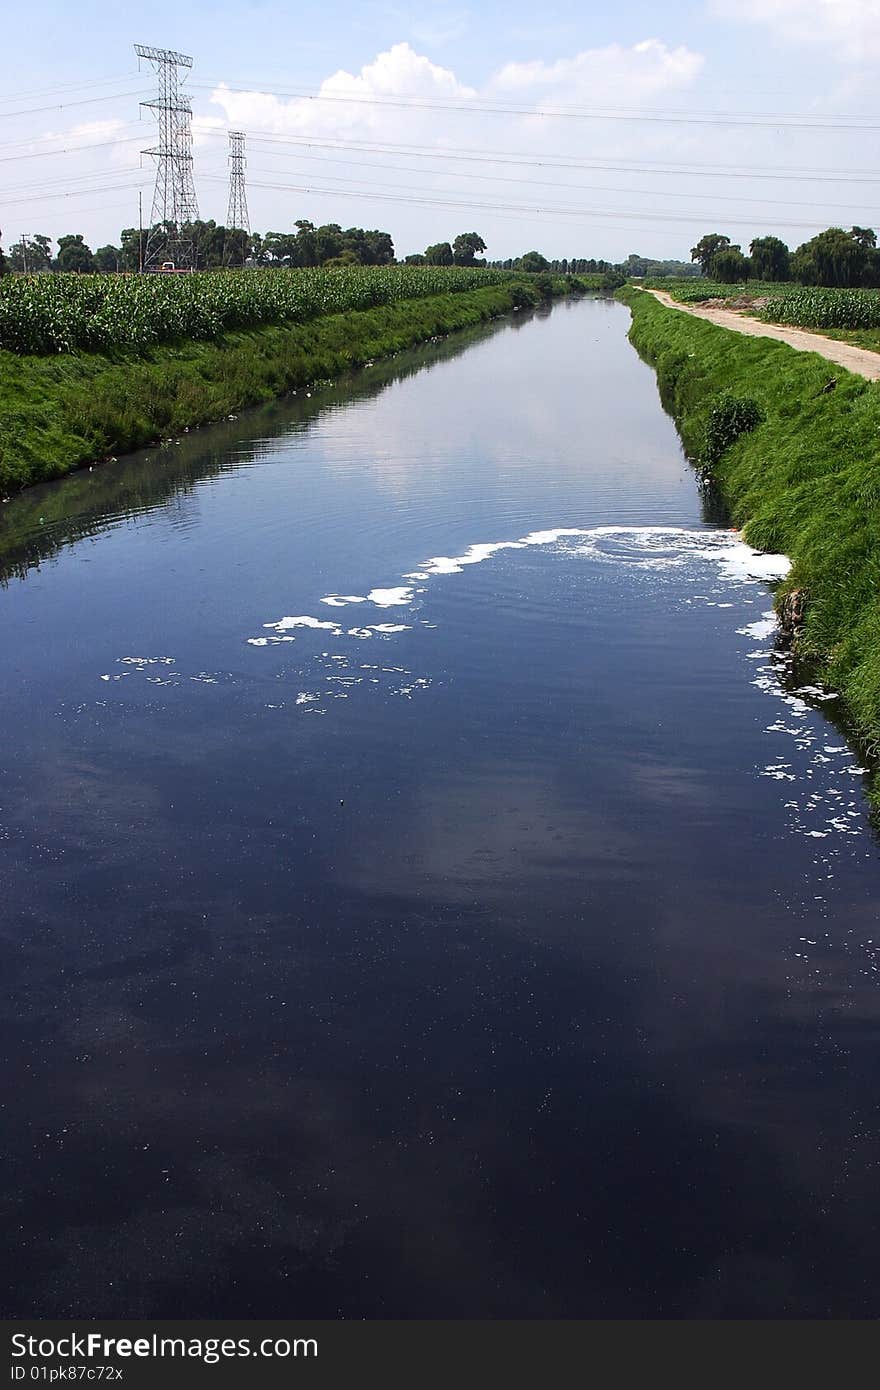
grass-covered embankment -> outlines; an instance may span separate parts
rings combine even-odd
[[[387,303],[366,310],[324,315],[305,323],[267,326],[228,334],[211,343],[185,340],[132,353],[29,356],[0,351],[0,498],[31,484],[56,478],[84,464],[124,452],[281,395],[315,381],[330,379],[352,368],[539,301],[540,292],[531,285],[510,278],[504,283],[464,292]]]
[[[746,539],[757,548],[788,554],[793,571],[777,593],[777,607],[795,590],[801,590],[806,607],[795,638],[797,655],[814,662],[817,674],[841,692],[858,734],[876,752],[880,747],[880,387],[816,356],[795,351],[782,343],[747,337],[665,307],[648,294],[630,289],[621,293],[634,314],[629,338],[656,370],[663,401],[675,418],[688,453],[696,462],[705,459],[707,423],[722,394],[755,402],[761,415],[757,426],[734,441],[712,463],[711,476]]]

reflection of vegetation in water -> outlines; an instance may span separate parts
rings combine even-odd
[[[709,410],[721,390],[754,400],[762,417],[756,428],[740,436],[713,466],[714,481],[748,542],[761,550],[785,553],[792,559],[792,572],[779,590],[778,602],[798,589],[805,600],[795,642],[798,658],[812,662],[822,681],[840,692],[865,751],[875,754],[880,746],[880,553],[876,542],[880,508],[880,391],[877,386],[811,355],[765,339],[747,337],[664,307],[649,295],[630,291],[625,294],[633,313],[632,342],[656,368],[664,403],[674,416],[692,458],[702,450]]]
[[[54,357],[24,357],[0,351],[0,495],[61,476],[82,465],[137,448],[279,396],[320,379],[335,378],[367,362],[387,357],[440,335],[480,323],[510,311],[514,281],[492,288],[381,305],[364,311],[328,315],[304,324],[275,326],[229,334],[217,342],[184,341],[132,355],[61,355]],[[539,301],[539,293],[528,284],[532,304]],[[560,294],[570,287],[560,279]]]
[[[463,330],[420,348],[406,351],[311,391],[313,395],[291,395],[248,410],[240,419],[215,424],[180,436],[177,440],[89,470],[78,471],[57,482],[28,489],[0,508],[0,585],[14,578],[24,578],[30,570],[80,539],[100,534],[121,520],[155,509],[171,500],[192,493],[200,481],[233,469],[244,438],[253,441],[250,457],[257,460],[270,441],[293,431],[307,431],[321,415],[347,401],[378,395],[387,385],[433,368],[478,341],[529,317],[517,314],[517,320],[496,320]]]

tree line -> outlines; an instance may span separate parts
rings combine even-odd
[[[339,224],[316,225],[305,219],[297,221],[290,232],[245,233],[210,221],[199,220],[180,229],[183,237],[192,240],[195,263],[199,269],[248,266],[295,268],[395,264],[395,249],[390,232],[353,227],[344,230]],[[54,271],[73,273],[129,273],[138,272],[149,231],[131,227],[121,230],[119,243],[102,246],[93,252],[80,233],[59,237],[57,253],[53,254],[51,238],[38,234],[10,245],[7,259],[0,260],[0,268],[27,273]],[[407,264],[472,266],[485,265],[477,256],[487,248],[478,232],[465,232],[448,241],[427,247],[425,252],[405,257]],[[161,241],[175,232],[171,225],[154,228]]]
[[[246,233],[238,229],[229,229],[211,220],[199,220],[180,229],[183,236],[192,240],[196,267],[206,269],[249,265],[291,267],[310,267],[347,264],[386,265],[394,262],[394,245],[389,233],[375,229],[351,228],[344,230],[337,223],[318,227],[306,220],[297,221],[292,232]],[[80,233],[59,237],[57,254],[53,255],[51,238],[39,234],[10,245],[6,268],[31,273],[53,270],[77,273],[137,272],[150,230],[131,227],[121,230],[119,244],[109,244],[92,251]],[[159,226],[154,229],[160,239],[174,232],[174,228]]]
[[[295,268],[304,267],[395,264],[395,249],[390,233],[353,227],[344,231],[338,223],[318,226],[307,220],[298,220],[290,232],[245,233],[210,221],[199,220],[181,230],[192,239],[196,266],[201,269],[248,266]],[[475,231],[460,233],[453,240],[429,244],[424,252],[407,255],[403,263],[413,265],[482,267],[529,272],[579,275],[700,273],[697,267],[678,262],[659,262],[632,255],[620,267],[606,260],[580,257],[549,259],[535,249],[516,257],[486,262],[482,255],[488,247],[480,234]],[[54,255],[50,237],[38,234],[11,245],[6,263],[0,248],[0,275],[5,267],[17,272],[137,273],[149,230],[130,227],[122,229],[118,245],[109,244],[92,251],[81,234],[61,236]],[[171,226],[154,229],[162,236],[171,236],[175,230]]]
[[[758,237],[751,242],[748,256],[726,236],[716,233],[704,235],[691,252],[691,259],[698,264],[704,276],[725,283],[737,283],[751,279],[775,282],[795,281],[805,285],[850,288],[880,288],[880,251],[874,229],[855,226],[848,231],[837,227],[825,229],[792,252],[782,240],[774,236]]]

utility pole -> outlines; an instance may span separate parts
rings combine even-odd
[[[240,131],[228,131],[229,149],[228,161],[230,168],[229,197],[226,224],[227,237],[232,230],[242,233],[240,263],[243,265],[247,255],[247,241],[250,231],[245,184],[245,133]],[[230,239],[229,252],[224,257],[228,264],[233,264],[233,258],[238,261],[234,239]]]
[[[193,178],[191,103],[181,92],[179,69],[189,70],[193,64],[193,58],[177,52],[135,44],[137,56],[149,61],[158,77],[159,89],[156,98],[140,103],[155,113],[158,125],[158,145],[144,152],[156,160],[156,181],[149,229],[141,269],[148,271],[158,269],[166,258],[174,262],[175,268],[194,269],[196,258],[191,226],[198,218],[198,208]]]
[[[27,258],[27,252],[28,248],[27,243],[27,239],[25,234],[20,234],[20,242],[22,250],[22,257],[24,273],[29,273],[29,270]]]
[[[142,193],[139,189],[138,197],[139,207],[139,241],[138,268],[139,274],[143,274],[144,267],[143,221],[142,212]]]

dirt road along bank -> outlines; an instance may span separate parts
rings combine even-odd
[[[805,330],[767,323],[749,317],[740,311],[706,304],[684,304],[674,300],[667,292],[651,289],[642,289],[667,307],[707,320],[717,325],[750,336],[770,338],[783,342],[797,350],[816,353],[854,373],[874,382],[880,380],[880,354]]]

